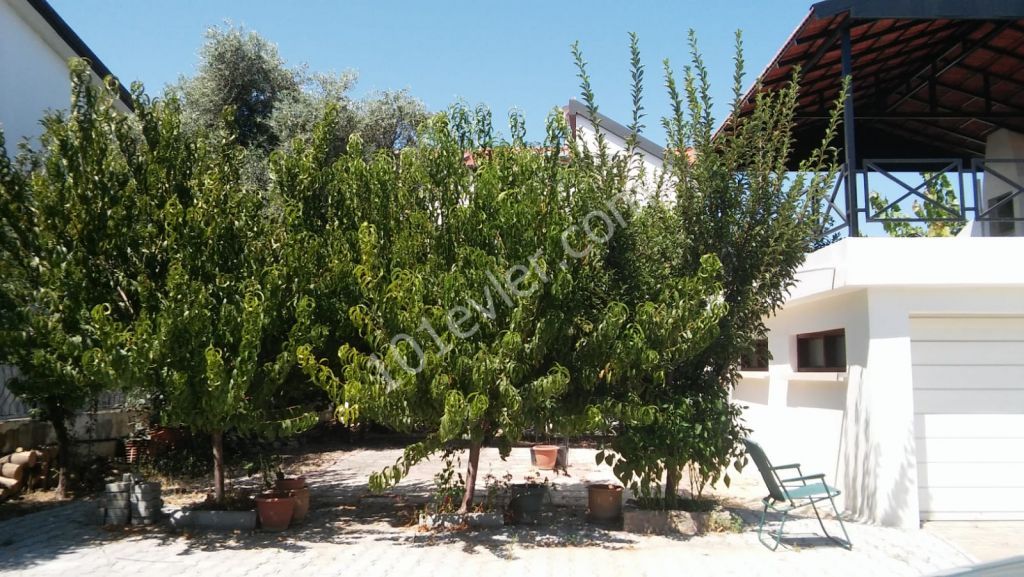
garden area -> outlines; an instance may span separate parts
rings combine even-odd
[[[837,126],[838,106],[820,148],[798,175],[785,172],[796,86],[760,97],[757,112],[715,137],[707,72],[692,34],[692,59],[680,78],[666,61],[663,77],[674,115],[662,120],[670,139],[662,173],[646,175],[635,150],[644,126],[644,70],[636,36],[630,42],[633,112],[624,152],[612,148],[598,125],[594,144],[575,136],[558,108],[549,115],[543,141],[527,141],[522,117],[513,111],[504,130],[496,128],[489,109],[458,104],[441,113],[411,117],[395,104],[392,138],[372,138],[348,102],[323,88],[291,125],[252,102],[210,104],[210,74],[156,98],[133,85],[130,115],[118,111],[113,87],[94,84],[84,61],[71,61],[71,110],[47,115],[39,147],[24,146],[12,160],[0,139],[0,264],[0,362],[19,368],[7,386],[53,428],[56,442],[45,454],[46,472],[22,466],[33,452],[14,452],[4,469],[5,497],[13,497],[40,475],[62,499],[71,488],[103,493],[100,517],[108,525],[159,523],[172,500],[186,509],[181,527],[241,523],[245,529],[282,530],[309,510],[309,486],[283,474],[283,450],[310,431],[386,430],[403,450],[365,473],[368,492],[385,494],[427,463],[444,463],[411,523],[437,529],[535,522],[553,486],[542,474],[483,469],[480,454],[493,450],[503,461],[528,440],[536,469],[568,473],[568,439],[590,439],[586,457],[606,474],[588,488],[586,513],[594,523],[623,523],[622,498],[673,526],[676,511],[701,515],[697,525],[737,530],[742,523],[704,497],[706,488],[729,484],[746,463],[741,441],[747,433],[731,395],[741,360],[764,334],[763,318],[781,305],[803,256],[816,242],[824,196],[837,171],[831,141]],[[76,458],[71,422],[103,391],[123,391],[142,423],[111,462]],[[252,50],[271,66],[281,66],[260,38],[232,30],[213,33],[203,54],[209,67],[231,47]],[[600,116],[582,51],[573,46],[582,99],[596,125]],[[176,478],[204,479],[177,496],[166,494]],[[742,97],[742,54],[737,36],[735,103]]]

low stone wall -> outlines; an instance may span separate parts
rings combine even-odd
[[[131,431],[131,423],[135,418],[133,413],[121,410],[98,411],[95,415],[84,414],[77,416],[71,428],[72,437],[75,442],[75,449],[80,452],[89,451],[100,456],[111,457],[115,455],[118,440],[127,436]],[[52,426],[47,422],[24,418],[0,421],[0,454],[12,452],[20,447],[31,448],[56,442],[56,436]]]

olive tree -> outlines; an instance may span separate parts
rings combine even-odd
[[[182,100],[186,125],[193,131],[216,131],[221,125],[225,109],[230,109],[234,126],[238,133],[237,142],[244,147],[255,147],[269,150],[278,144],[278,137],[270,120],[277,104],[301,91],[302,70],[289,68],[279,54],[276,46],[255,32],[244,28],[227,25],[223,27],[211,27],[206,31],[204,43],[199,51],[199,63],[196,76],[190,78],[182,77],[176,85],[168,87],[168,93]]]
[[[181,78],[167,89],[167,95],[177,97],[183,104],[185,126],[192,132],[216,130],[221,124],[224,111],[229,109],[238,134],[237,141],[246,151],[244,157],[248,180],[262,186],[266,185],[268,154],[279,147],[289,145],[297,139],[308,142],[316,125],[331,107],[336,120],[331,123],[331,159],[345,151],[349,137],[357,131],[362,136],[364,152],[371,153],[379,149],[396,150],[415,142],[417,128],[427,117],[426,107],[406,90],[383,91],[371,94],[357,101],[349,95],[358,77],[352,70],[334,74],[311,72],[303,65],[288,65],[280,55],[277,46],[256,32],[228,24],[209,28],[199,52],[199,62],[195,76]]]

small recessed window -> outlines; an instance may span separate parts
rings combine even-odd
[[[769,367],[769,352],[767,339],[758,339],[755,343],[753,351],[742,356],[740,363],[740,369],[744,371],[767,371]]]
[[[811,372],[846,372],[845,329],[827,331],[797,335],[797,370]]]

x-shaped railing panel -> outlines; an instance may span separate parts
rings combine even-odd
[[[867,222],[954,222],[964,220],[966,211],[963,175],[963,162],[959,159],[864,159],[863,164],[863,204]],[[885,177],[885,182],[894,183],[902,189],[902,194],[878,210],[871,209],[870,196],[872,191],[869,176],[872,172]],[[914,216],[884,216],[891,211],[899,210],[901,203],[909,198],[914,198],[931,207],[944,216],[930,218]],[[919,184],[913,187],[885,166],[930,165],[936,167],[933,172]],[[940,182],[940,178],[947,175],[953,175],[957,205],[947,205],[927,195],[929,187]]]
[[[1024,159],[976,159],[971,163],[976,175],[974,182],[974,200],[975,220],[991,222],[998,221],[1024,221],[1024,215],[1011,217],[999,216],[998,210],[1014,202],[1015,197],[1024,197],[1024,185],[1005,174],[1005,172],[992,167],[992,165],[1005,165],[1024,167]],[[997,202],[989,206],[983,207],[982,196],[983,196],[982,179],[978,177],[983,174],[994,177],[1010,186],[1011,190],[1006,191]]]

